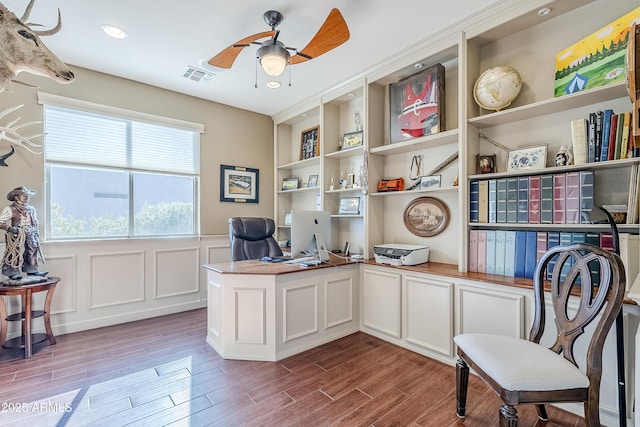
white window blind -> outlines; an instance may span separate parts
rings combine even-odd
[[[45,151],[45,160],[49,161],[98,166],[105,166],[147,171],[158,171],[191,174],[198,174],[198,157],[199,133],[193,131],[166,126],[55,106],[46,105],[44,114],[46,138]]]

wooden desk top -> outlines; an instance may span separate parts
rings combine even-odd
[[[352,262],[341,261],[322,264],[315,266],[303,267],[298,264],[286,264],[283,262],[264,262],[260,260],[248,260],[244,261],[239,261],[223,263],[207,264],[203,267],[221,274],[242,274],[265,275],[276,275],[321,269],[341,265],[356,264]]]

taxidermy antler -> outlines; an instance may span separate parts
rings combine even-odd
[[[58,23],[53,29],[33,31],[32,26],[41,26],[37,24],[28,22],[29,16],[35,0],[31,0],[25,10],[23,16],[19,19],[0,2],[0,91],[4,90],[5,86],[19,73],[23,71],[50,78],[60,83],[71,83],[74,79],[74,75],[64,62],[63,62],[45,46],[40,37],[57,33],[62,28],[60,10],[58,10]]]
[[[19,130],[26,127],[43,123],[39,121],[31,121],[20,124],[17,123],[21,120],[21,116],[4,125],[0,124],[0,141],[7,141],[11,144],[11,152],[7,154],[0,156],[0,166],[8,166],[4,161],[13,154],[14,150],[13,144],[21,147],[33,154],[42,154],[42,152],[37,150],[42,148],[42,145],[34,142],[32,140],[43,136],[43,134],[37,134],[29,136],[23,136],[18,133]],[[8,109],[1,113],[0,114],[0,121],[13,112],[21,108],[24,105],[20,105]]]

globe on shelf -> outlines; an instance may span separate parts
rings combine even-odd
[[[473,94],[476,102],[479,106],[485,109],[498,111],[508,106],[513,102],[520,92],[522,85],[522,80],[520,75],[517,70],[509,66],[498,66],[484,71],[477,80],[474,86]]]

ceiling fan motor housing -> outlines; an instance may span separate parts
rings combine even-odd
[[[283,15],[279,12],[274,10],[269,10],[263,14],[263,17],[266,23],[273,29],[281,23],[283,19]]]

